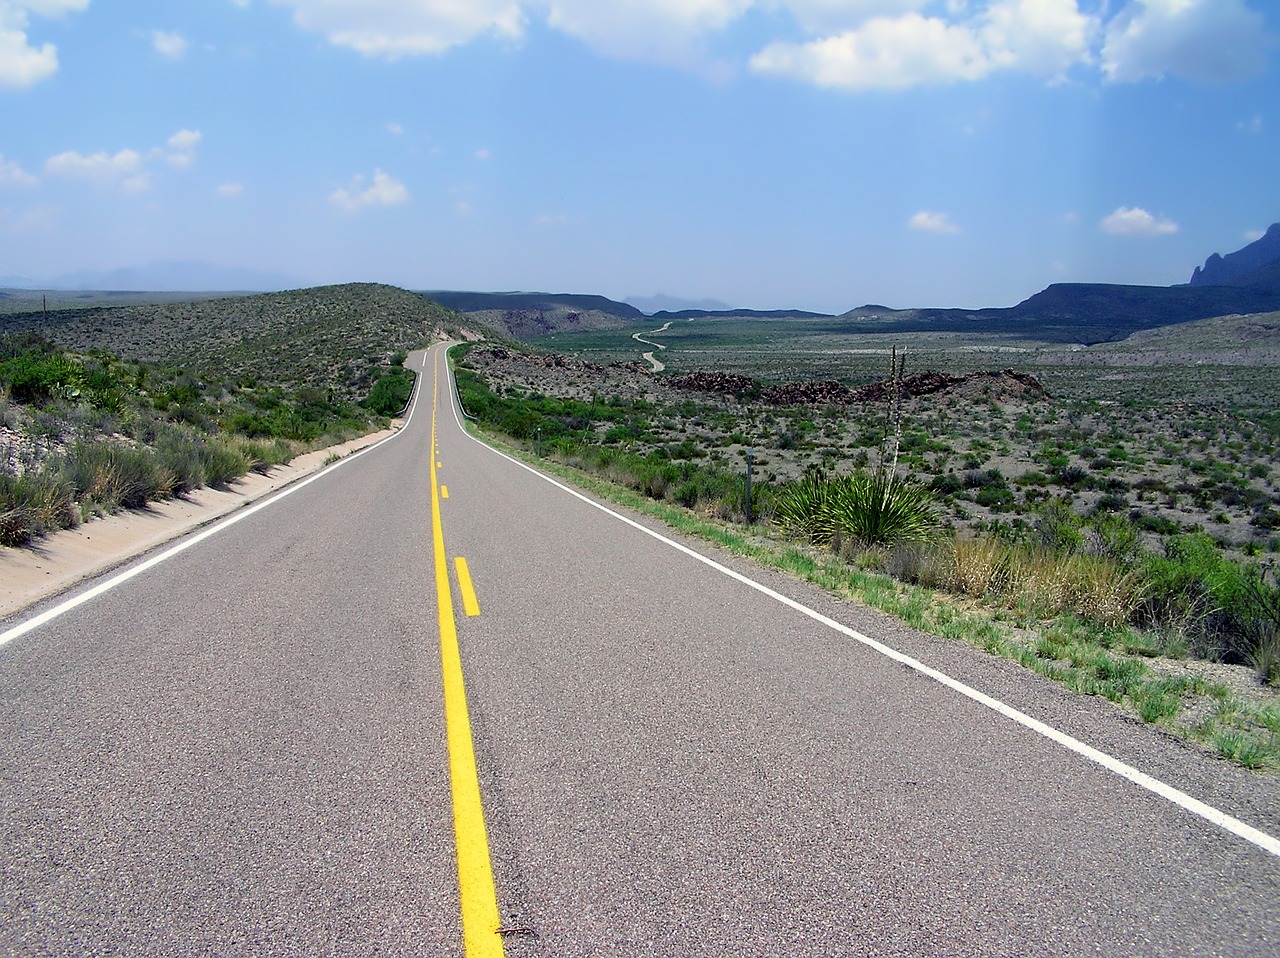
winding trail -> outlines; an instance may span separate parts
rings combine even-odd
[[[660,328],[642,333],[636,333],[632,335],[633,339],[640,343],[653,346],[660,351],[668,348],[663,344],[642,338],[646,335],[654,335],[664,332],[672,325],[669,320]],[[652,372],[661,372],[666,368],[664,363],[656,359],[653,350],[642,354],[643,358],[650,363]]]

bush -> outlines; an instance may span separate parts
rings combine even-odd
[[[407,404],[412,392],[415,374],[401,365],[396,365],[379,377],[375,382],[369,394],[361,404],[375,414],[382,416],[392,416],[401,412]]]

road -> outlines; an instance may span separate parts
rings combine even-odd
[[[439,347],[430,351],[411,421],[397,436],[88,600],[14,637],[19,618],[0,624],[0,851],[0,953],[18,955],[1126,955],[1272,955],[1280,953],[1280,849],[1276,783],[1203,756],[1127,718],[1107,703],[1073,696],[999,659],[919,633],[787,578],[673,539],[650,520],[608,512],[480,444],[462,430]],[[1190,810],[1115,771],[1133,768],[1209,807]],[[1080,740],[1109,757],[1113,769],[1062,744]]]

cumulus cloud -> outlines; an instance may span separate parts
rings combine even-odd
[[[912,11],[896,17],[875,17],[854,30],[808,42],[780,42],[768,45],[751,59],[751,68],[758,73],[784,76],[824,86],[849,90],[894,89],[980,79],[997,70],[1012,70],[1044,76],[1060,76],[1075,64],[1089,61],[1091,40],[1100,28],[1096,18],[1081,13],[1075,0],[998,0],[970,19],[954,22]]]
[[[1102,220],[1100,226],[1103,232],[1116,236],[1152,237],[1175,234],[1179,228],[1175,222],[1167,218],[1158,217],[1141,208],[1131,208],[1121,206]]]
[[[117,187],[128,193],[145,192],[151,185],[150,173],[145,169],[143,156],[135,150],[125,149],[113,154],[101,151],[90,154],[68,151],[49,158],[45,164],[45,173],[54,176],[92,182],[102,185]]]
[[[406,187],[392,176],[378,169],[368,182],[363,175],[355,175],[349,188],[341,188],[332,192],[329,197],[331,203],[345,212],[352,213],[368,207],[390,207],[400,205],[408,201],[410,195]]]
[[[13,186],[28,187],[36,185],[38,181],[35,177],[25,171],[18,163],[8,160],[0,153],[0,186]]]
[[[1108,23],[1101,53],[1103,73],[1113,82],[1128,82],[1174,75],[1194,80],[1224,82],[1257,76],[1266,69],[1267,51],[1274,39],[1266,35],[1263,14],[1249,8],[1243,0],[1132,0]]]
[[[186,53],[188,49],[188,41],[179,33],[160,30],[153,30],[151,36],[153,49],[166,58],[176,60],[181,59]]]
[[[269,0],[274,4],[292,9],[295,23],[301,28],[322,33],[335,45],[351,48],[365,55],[393,59],[414,54],[437,54],[486,34],[513,37],[521,36],[524,20],[520,0],[417,0],[410,2],[384,0]]]
[[[912,13],[897,19],[875,18],[857,30],[806,43],[780,42],[769,45],[752,58],[749,65],[755,72],[789,77],[825,87],[836,87],[852,90],[905,88],[920,84],[979,79],[991,69],[975,34],[969,29]]]
[[[608,4],[596,0],[545,0],[549,26],[582,40],[599,52],[630,59],[649,59],[661,61],[684,61],[697,47],[698,41],[707,34],[723,29],[752,7],[759,5],[758,0],[612,0]]]
[[[57,177],[94,183],[100,186],[119,189],[127,193],[139,193],[147,191],[152,186],[152,175],[148,167],[148,161],[159,159],[180,170],[194,163],[196,147],[202,138],[200,131],[183,129],[171,136],[163,147],[153,148],[145,153],[132,149],[123,149],[113,154],[105,151],[86,153],[67,151],[48,158],[44,167],[46,173]]]
[[[235,198],[240,196],[243,192],[243,188],[242,184],[233,182],[221,184],[216,188],[217,195],[224,198]]]
[[[710,76],[733,69],[706,57],[706,41],[753,13],[790,20],[794,37],[765,44],[749,61],[754,72],[854,91],[973,81],[1004,70],[1057,80],[1082,67],[1099,67],[1112,82],[1129,82],[1173,73],[1194,79],[1225,80],[1254,75],[1264,68],[1269,43],[1262,15],[1248,5],[1258,0],[607,0],[268,0],[290,10],[298,27],[325,35],[331,43],[382,59],[437,54],[484,36],[519,39],[535,18],[609,56],[702,66]]]
[[[30,14],[45,17],[57,17],[69,12],[81,11],[88,6],[89,0],[0,0],[0,88],[23,88],[31,86],[52,75],[59,68],[56,47],[49,43],[34,45],[29,38]]]
[[[0,87],[19,88],[31,86],[56,72],[58,65],[56,49],[52,44],[46,43],[38,47],[30,45],[27,32],[28,18],[25,10],[12,4],[0,3]]]
[[[157,155],[161,155],[168,164],[179,169],[186,168],[194,162],[196,148],[202,138],[200,131],[182,129],[168,139],[165,149],[154,151]]]
[[[960,232],[960,228],[945,213],[922,210],[913,215],[908,222],[908,227],[913,230],[941,234],[954,234]]]

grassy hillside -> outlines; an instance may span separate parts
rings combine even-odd
[[[295,389],[306,386],[322,389],[340,400],[358,401],[367,394],[376,372],[394,354],[428,341],[435,330],[455,327],[459,320],[454,313],[411,292],[378,284],[350,284],[269,294],[179,302],[57,310],[0,315],[0,333],[35,332],[66,349],[78,351],[101,350],[133,360],[179,366],[236,383]]]
[[[251,469],[265,470],[298,454],[378,428],[403,407],[412,390],[413,374],[402,366],[407,350],[427,343],[457,321],[457,315],[404,290],[374,285],[348,285],[264,295],[174,302],[165,297],[120,306],[20,311],[0,315],[0,545],[18,545],[96,514],[185,493],[203,485],[225,485]]]

